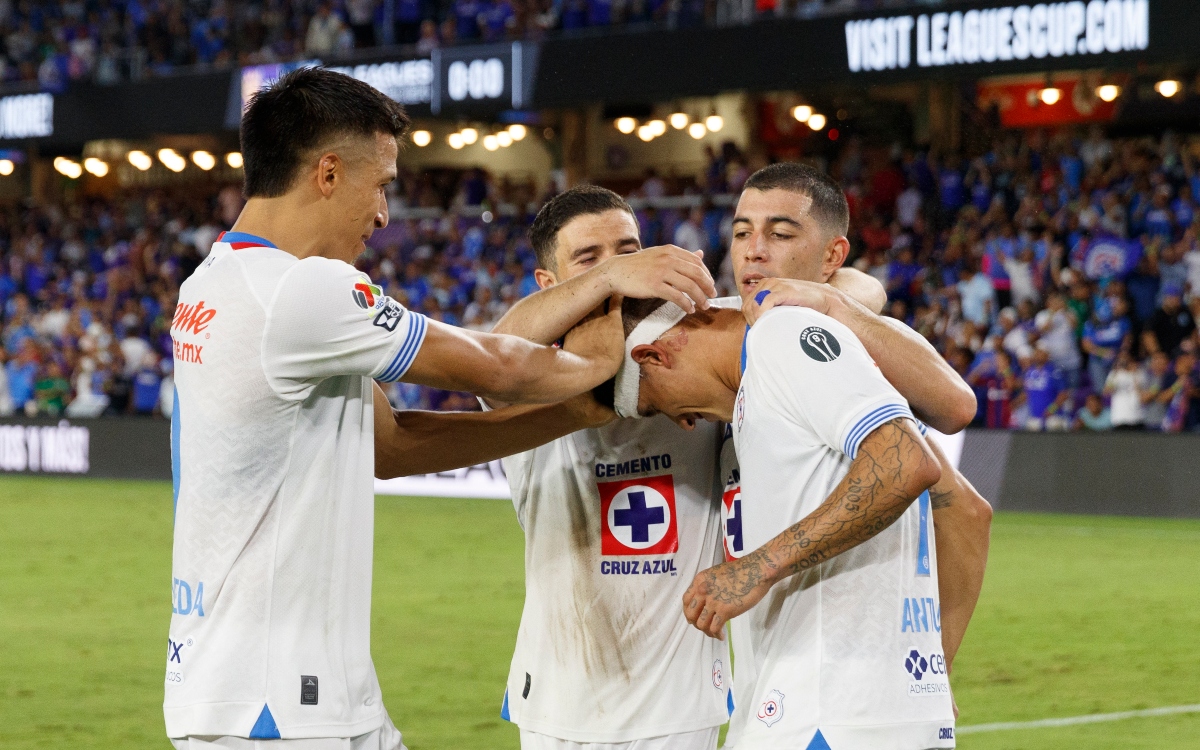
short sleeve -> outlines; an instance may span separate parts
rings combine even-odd
[[[908,404],[884,377],[857,337],[847,327],[830,317],[806,308],[782,307],[770,310],[752,327],[747,343],[748,369],[753,368],[777,400],[777,407],[793,411],[796,419],[801,420],[829,447],[854,459],[862,442],[873,431],[887,422],[899,418],[915,419]]]
[[[298,262],[284,275],[268,307],[263,342],[263,364],[272,387],[281,394],[301,394],[311,385],[331,376],[360,375],[386,382],[399,380],[413,362],[424,340],[427,328],[427,318],[410,311],[388,296],[364,274],[345,263],[324,258],[308,258]]]

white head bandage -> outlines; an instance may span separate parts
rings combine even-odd
[[[652,344],[682,320],[688,314],[681,308],[672,302],[665,302],[639,323],[626,339],[624,363],[615,378],[614,401],[614,409],[617,415],[624,418],[639,418],[638,408],[640,377],[640,366],[632,359],[632,351],[636,346]]]

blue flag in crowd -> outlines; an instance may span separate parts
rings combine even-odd
[[[1076,260],[1081,266],[1086,276],[1092,279],[1115,278],[1123,278],[1132,272],[1139,263],[1143,250],[1141,242],[1136,239],[1124,239],[1112,236],[1097,236],[1081,243]]]

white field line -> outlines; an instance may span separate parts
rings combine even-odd
[[[1021,722],[1007,722],[962,726],[957,729],[957,734],[967,734],[1011,730],[1069,726],[1141,718],[1180,714],[1200,713],[1200,704],[1196,704],[1120,712],[1038,720]]]

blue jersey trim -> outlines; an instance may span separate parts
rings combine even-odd
[[[744,333],[740,358],[740,374],[744,375],[747,365],[747,341],[751,326],[747,325]]]
[[[728,716],[732,717],[734,710],[735,705],[733,697],[733,692],[731,688],[727,693],[727,702],[726,700]]]
[[[928,491],[924,491],[918,499],[919,513],[919,533],[916,575],[927,577],[931,575],[930,555],[929,522],[931,498]]]
[[[241,232],[227,231],[220,236],[218,241],[231,244],[238,243],[242,243],[277,249],[277,246],[264,238],[247,233]]]
[[[277,726],[268,706],[265,703],[263,709],[248,736],[251,739],[282,739]]]
[[[830,746],[823,736],[820,730],[818,729],[808,745],[807,745],[806,750],[831,750]]]
[[[177,386],[173,394],[173,402],[171,422],[171,450],[173,497],[173,513],[177,513],[177,508],[180,489],[181,475],[180,441],[181,429],[181,419]]]
[[[392,361],[377,379],[382,382],[393,382],[401,378],[415,359],[427,331],[427,317],[410,312],[406,313],[412,315],[413,319],[405,339]]]
[[[503,720],[511,722],[511,719],[509,707],[509,695],[507,687],[504,694],[503,702],[500,715]]]
[[[860,444],[870,433],[883,424],[894,419],[904,417],[912,418],[912,413],[907,405],[896,403],[889,403],[876,408],[860,419],[848,433],[842,451],[851,458],[855,458]]]

